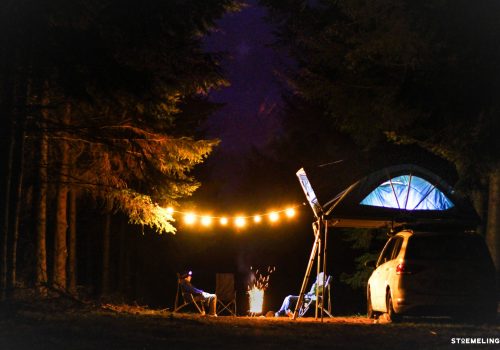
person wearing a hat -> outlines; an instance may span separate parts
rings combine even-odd
[[[191,283],[192,275],[192,271],[188,271],[181,275],[181,287],[185,293],[191,293],[196,300],[200,300],[204,302],[209,308],[209,314],[213,316],[217,316],[216,311],[217,298],[215,294],[208,293],[202,290],[197,288]]]

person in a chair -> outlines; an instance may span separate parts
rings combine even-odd
[[[215,294],[208,293],[202,290],[197,288],[191,283],[192,275],[192,270],[182,274],[180,283],[183,293],[187,293],[192,294],[196,301],[203,301],[204,304],[209,307],[209,314],[213,316],[217,316],[216,311],[217,298]]]
[[[275,317],[287,316],[291,317],[293,313],[293,308],[295,308],[299,298],[299,296],[293,295],[288,295],[284,300],[280,309],[275,313]],[[312,286],[309,292],[304,295],[304,300],[314,300],[316,297],[316,290],[318,287],[320,288],[318,292],[321,293],[324,280],[324,273],[322,272],[317,275],[316,280]]]

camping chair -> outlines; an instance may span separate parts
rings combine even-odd
[[[234,273],[216,273],[216,291],[215,293],[217,297],[217,314],[219,314],[226,310],[228,312],[233,316],[236,316],[236,296],[234,278]]]
[[[330,317],[333,317],[331,310],[331,295],[330,288],[331,280],[332,276],[328,276],[325,281],[323,291],[323,297],[319,294],[319,308],[318,310],[323,312]],[[316,296],[310,297],[312,298],[306,297],[303,303],[299,310],[298,316],[302,318],[316,301]],[[324,302],[326,298],[327,300],[326,308]]]
[[[173,312],[179,312],[183,308],[189,305],[193,305],[196,309],[201,315],[205,315],[204,302],[190,293],[183,290],[181,282],[182,279],[180,274],[177,272],[177,289],[175,303]],[[182,304],[180,304],[180,295],[182,298]]]

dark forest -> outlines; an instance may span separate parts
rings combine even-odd
[[[214,291],[216,272],[235,272],[239,313],[246,316],[248,308],[246,294],[252,275],[251,270],[275,267],[266,293],[265,310],[276,310],[286,295],[299,292],[314,236],[311,227],[314,218],[295,175],[297,169],[344,161],[343,174],[363,174],[394,164],[413,163],[432,170],[454,187],[459,195],[471,202],[481,220],[476,230],[484,236],[500,277],[500,71],[500,3],[492,0],[479,1],[324,0],[316,1],[286,0],[242,3],[234,0],[159,1],[107,0],[8,0],[0,4],[0,143],[1,151],[0,194],[0,297],[4,304],[20,298],[37,299],[60,297],[86,302],[144,305],[151,308],[172,309],[176,291],[177,273],[192,269],[195,285]],[[227,70],[228,52],[209,50],[205,40],[218,31],[222,18],[244,12],[253,5],[265,10],[267,24],[274,28],[272,48],[286,57],[286,64],[273,68],[281,87],[279,104],[266,111],[266,118],[275,118],[279,125],[260,147],[248,147],[243,154],[225,153],[228,146],[224,138],[209,132],[212,119],[228,102],[213,101],[212,94],[232,88]],[[330,234],[328,267],[334,278],[334,314],[365,313],[364,289],[368,271],[363,262],[375,259],[387,236],[384,230],[336,230]],[[181,215],[191,210],[209,212],[215,217],[269,212],[295,206],[296,216],[246,227],[186,225]],[[244,119],[236,127],[245,130]]]

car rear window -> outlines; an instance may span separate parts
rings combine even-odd
[[[481,260],[488,259],[489,253],[485,244],[480,236],[470,235],[424,235],[420,236],[417,235],[410,237],[406,251],[406,258],[416,260]]]

